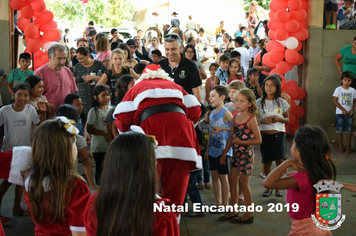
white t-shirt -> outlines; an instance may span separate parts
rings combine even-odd
[[[4,137],[2,150],[5,151],[11,150],[15,146],[31,146],[31,129],[32,125],[37,125],[40,121],[39,115],[37,114],[36,109],[32,106],[27,103],[25,107],[21,112],[17,112],[13,109],[11,104],[6,106],[5,106],[0,109],[0,125],[4,125]]]
[[[151,21],[149,27],[155,27],[159,26],[159,21],[158,17],[153,16],[151,19]]]
[[[275,115],[279,116],[280,117],[284,117],[283,114],[288,110],[290,106],[284,99],[280,98],[279,98],[275,100],[265,100],[265,103],[262,110],[261,98],[260,97],[257,101],[257,105],[259,112],[260,120],[262,120],[270,116]],[[285,132],[285,124],[280,122],[275,122],[277,123],[265,124],[260,124],[259,127],[260,131],[271,130],[276,130],[280,132]]]
[[[92,107],[89,111],[87,120],[87,124],[93,125],[95,129],[107,132],[107,129],[106,124],[104,121],[106,117],[109,110],[105,110],[98,108]],[[93,135],[92,133],[91,138],[91,152],[94,153],[99,153],[106,152],[108,148],[109,144],[102,135]]]
[[[351,87],[347,90],[345,89],[341,86],[340,86],[336,88],[334,92],[333,97],[338,97],[338,102],[347,112],[351,110],[353,105],[353,101],[356,97],[356,91],[355,89]],[[336,114],[342,114],[342,110],[337,107],[336,108]]]
[[[240,59],[241,65],[244,69],[244,74],[247,75],[247,72],[249,69],[250,54],[248,50],[246,48],[242,47],[238,47],[234,49],[234,51],[238,51],[241,55],[241,61]]]

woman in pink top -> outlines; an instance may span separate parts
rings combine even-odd
[[[108,70],[110,68],[111,52],[109,48],[110,46],[108,39],[106,36],[102,36],[104,37],[101,37],[96,41],[95,50],[97,54],[97,56],[93,59],[103,62],[103,63]]]
[[[253,67],[260,71],[259,82],[259,83],[261,87],[264,80],[269,74],[270,72],[273,68],[271,68],[265,65],[262,61],[263,56],[267,53],[267,49],[266,47],[267,43],[271,40],[267,37],[266,38],[262,40],[261,47],[261,51],[258,53],[256,55],[254,59],[254,65]]]
[[[313,187],[319,180],[326,179],[335,179],[336,175],[336,170],[333,162],[329,159],[328,154],[331,149],[327,135],[323,130],[317,127],[309,126],[304,126],[296,132],[291,150],[291,154],[294,159],[285,161],[273,170],[266,178],[263,184],[266,188],[273,189],[287,189],[287,195],[286,199],[290,206],[289,215],[292,221],[292,227],[289,235],[331,235],[330,231],[323,230],[316,226],[310,214],[316,214],[316,207],[315,202],[316,192]],[[297,171],[288,176],[283,176],[284,171],[291,168]]]

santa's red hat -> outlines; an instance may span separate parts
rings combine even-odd
[[[0,152],[0,178],[6,179],[11,183],[18,185],[23,185],[23,178],[21,172],[27,169],[28,169],[31,164],[31,147],[23,146],[19,146],[21,147],[14,147],[13,150],[8,151],[4,152]]]
[[[156,79],[154,78],[166,79],[172,81],[174,80],[168,76],[170,75],[164,71],[161,67],[160,65],[153,64],[149,64],[151,65],[146,66],[142,74],[136,83],[141,81],[144,79]]]

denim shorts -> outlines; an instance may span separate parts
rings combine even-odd
[[[351,116],[346,116],[342,114],[336,114],[336,133],[343,133],[350,134],[352,133],[353,121],[353,115]]]

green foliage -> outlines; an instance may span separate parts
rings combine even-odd
[[[55,17],[56,21],[69,24],[73,27],[80,26],[86,26],[88,21],[93,20],[96,26],[111,27],[117,27],[121,26],[122,22],[126,20],[132,20],[132,16],[135,10],[132,4],[129,0],[89,0],[89,3],[84,6],[77,0],[45,0],[47,7],[47,9],[53,12]]]
[[[260,7],[261,5],[264,9],[269,10],[269,3],[272,1],[270,0],[254,0],[257,1]],[[245,8],[244,6],[244,10],[247,11],[248,11],[250,7],[251,3],[253,0],[243,0]]]

